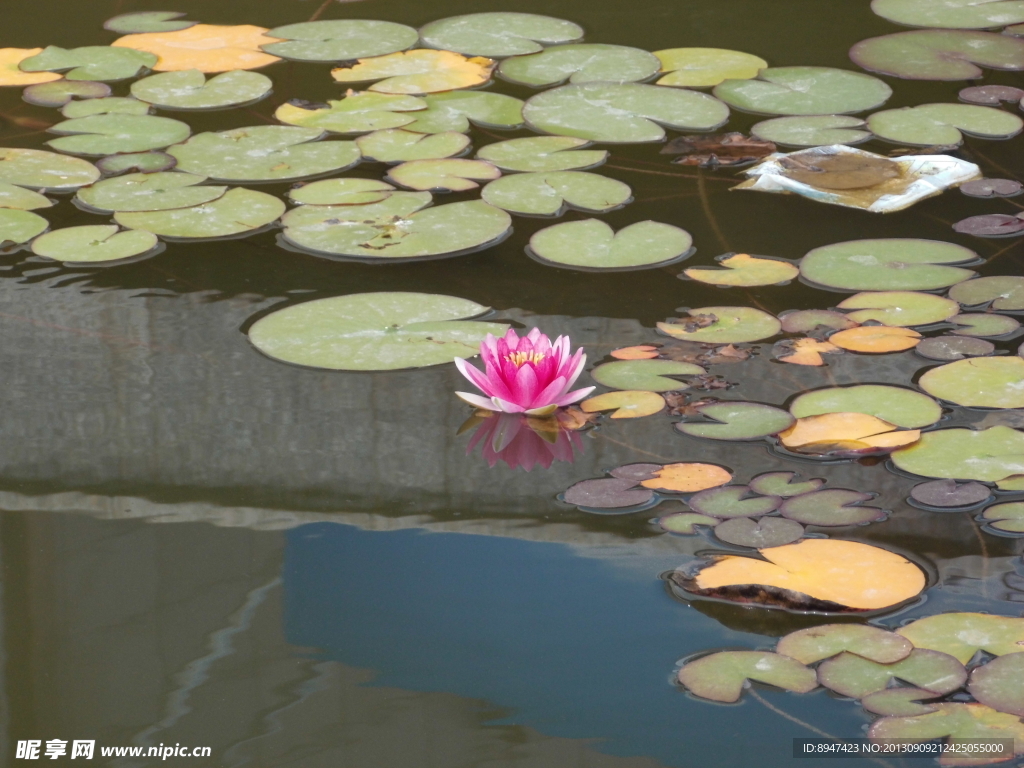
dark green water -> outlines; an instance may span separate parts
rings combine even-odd
[[[680,268],[600,275],[547,268],[523,255],[528,236],[549,221],[516,218],[514,235],[496,248],[452,260],[381,266],[341,263],[283,250],[272,230],[244,240],[169,245],[156,258],[105,269],[64,268],[21,251],[0,259],[0,370],[3,416],[0,446],[0,760],[11,764],[18,739],[95,739],[100,746],[180,744],[212,746],[213,758],[168,761],[198,765],[360,768],[620,768],[833,765],[790,757],[794,736],[860,736],[870,717],[854,702],[765,691],[732,707],[698,702],[668,683],[676,660],[711,647],[768,648],[777,636],[814,620],[673,600],[657,577],[708,543],[656,533],[644,514],[603,518],[566,509],[554,496],[573,483],[628,461],[715,461],[734,468],[739,482],[767,469],[795,468],[760,445],[709,446],[672,433],[664,419],[639,420],[584,434],[576,461],[523,473],[466,453],[468,436],[455,434],[469,411],[450,394],[461,383],[453,365],[411,372],[358,375],[291,368],[256,354],[242,333],[254,316],[289,303],[364,291],[415,290],[462,296],[495,307],[499,316],[570,336],[597,360],[614,347],[654,340],[652,326],[682,306],[758,303],[770,311],[830,306],[837,296],[796,283],[735,295],[673,277]],[[818,245],[865,237],[921,237],[959,242],[994,260],[979,269],[984,274],[1020,274],[1022,250],[954,234],[949,223],[995,207],[951,192],[885,218],[788,197],[729,192],[731,174],[707,175],[703,205],[694,173],[669,165],[656,146],[619,147],[602,173],[630,183],[638,202],[603,217],[616,228],[647,217],[690,230],[699,251],[687,265],[706,264],[726,250],[796,258]],[[328,6],[322,18],[377,18],[414,25],[478,9],[547,13],[583,24],[589,41],[645,47],[718,46],[756,53],[772,63],[850,67],[845,51],[856,41],[895,30],[861,3],[830,0],[532,1],[510,6],[369,0]],[[805,467],[838,486],[878,492],[891,520],[839,534],[905,551],[934,572],[926,602],[889,623],[942,610],[982,610],[1019,616],[1024,596],[1003,583],[1021,564],[1022,540],[982,535],[968,514],[924,513],[903,501],[914,481],[890,473],[883,463]],[[784,368],[763,358],[718,372],[740,383],[728,396],[780,404],[804,389],[855,382],[908,384],[922,362],[908,353],[879,359],[845,355],[825,369]],[[117,13],[168,7],[153,0],[7,0],[2,13],[4,46],[106,44],[102,21]],[[263,123],[289,97],[323,101],[340,93],[324,67],[283,62],[262,71],[275,80],[275,94],[250,109],[185,116],[195,133]],[[317,0],[188,0],[173,7],[205,22],[273,26],[309,19]],[[968,143],[963,154],[992,175],[1020,177],[1024,163],[1021,139]],[[891,106],[954,100],[961,84],[892,82]],[[53,121],[56,112],[23,104],[19,89],[0,89],[0,113]],[[4,120],[0,145],[36,147],[50,137]],[[65,202],[45,213],[53,228],[100,221]],[[947,423],[978,424],[988,415],[959,408]],[[735,114],[729,130],[745,130],[759,118]],[[531,91],[498,81],[496,90],[525,98]],[[1021,85],[1021,76],[1002,72],[985,81]],[[363,165],[352,174],[379,178],[380,166]],[[280,195],[288,185],[258,187]]]

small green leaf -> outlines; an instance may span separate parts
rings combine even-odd
[[[407,49],[416,44],[418,37],[417,31],[409,26],[392,22],[356,19],[322,20],[284,25],[269,30],[266,35],[283,41],[261,45],[262,50],[275,56],[298,61],[347,61],[390,54]]]
[[[177,31],[194,26],[197,22],[180,19],[186,14],[179,12],[149,11],[120,14],[109,19],[104,24],[104,29],[122,34],[151,33],[161,33]]]
[[[846,652],[824,662],[817,668],[818,681],[824,686],[841,695],[859,699],[888,687],[890,681],[899,679],[935,694],[947,694],[961,687],[967,681],[967,672],[962,663],[952,656],[932,650],[915,649],[906,657],[893,663],[881,664],[852,653]]]
[[[1013,357],[991,357],[960,360],[927,371],[919,381],[919,386],[933,396],[960,405],[971,407],[1006,408],[1024,408],[1024,359]]]
[[[688,232],[668,224],[650,221],[637,222],[615,232],[605,222],[594,219],[584,219],[550,226],[537,232],[530,238],[529,250],[541,260],[562,267],[584,269],[630,269],[655,267],[676,261],[688,255],[692,246],[692,238]]]
[[[606,212],[622,206],[632,199],[632,189],[622,182],[595,174],[575,171],[524,173],[505,176],[488,184],[482,191],[482,198],[490,204],[516,214],[540,216],[560,216],[569,208],[591,212]],[[618,245],[613,238],[612,250]],[[610,253],[604,257],[614,260]],[[581,233],[585,227],[576,227]],[[624,242],[617,247],[625,247]]]
[[[342,134],[355,134],[402,127],[412,124],[416,119],[417,114],[423,114],[427,108],[427,102],[419,97],[408,95],[350,91],[343,99],[327,101],[327,107],[307,106],[288,102],[278,107],[274,114],[275,118],[289,125],[319,129]]]
[[[753,440],[777,434],[792,426],[794,419],[790,414],[783,410],[759,403],[739,402],[718,402],[709,405],[701,406],[698,410],[701,415],[712,421],[706,422],[680,422],[676,424],[676,429],[689,436],[718,440]],[[777,495],[763,490],[756,491],[768,495]]]
[[[464,191],[479,188],[478,181],[489,181],[499,177],[502,173],[492,164],[477,160],[450,159],[414,160],[402,163],[389,171],[386,178],[390,181],[401,186],[418,191]]]
[[[108,97],[112,92],[110,87],[103,83],[88,81],[74,81],[62,79],[55,81],[28,86],[23,92],[22,97],[27,103],[54,108],[65,106],[75,98],[86,100]]]
[[[698,525],[715,526],[720,522],[717,518],[691,513],[674,513],[657,519],[657,524],[670,533],[685,535],[693,535],[697,533],[694,527]]]
[[[40,193],[5,182],[0,181],[0,208],[20,210],[36,210],[50,207],[54,205],[52,201]]]
[[[863,40],[850,48],[850,58],[859,66],[871,71],[907,79],[950,81],[980,78],[984,74],[981,67],[1015,70],[1024,69],[1024,42],[1013,37],[985,32],[957,30],[927,29],[886,35]],[[985,3],[977,3],[975,7],[984,7]]]
[[[159,241],[154,234],[141,230],[120,231],[116,225],[89,225],[65,228],[43,234],[32,242],[32,251],[37,255],[67,263],[97,263],[117,261],[141,255],[155,249]]]
[[[781,498],[772,496],[762,496],[751,494],[749,487],[744,485],[728,485],[697,492],[687,501],[690,508],[699,514],[720,518],[755,517],[768,514],[777,509],[782,502]]]
[[[572,44],[550,47],[535,53],[516,56],[504,60],[499,67],[499,74],[509,81],[535,87],[545,87],[563,83],[567,80],[572,83],[600,82],[611,83],[629,83],[647,80],[659,71],[661,64],[656,56],[641,49],[618,45],[596,44]]]
[[[1009,275],[997,275],[977,278],[954,286],[949,291],[950,298],[965,306],[977,307],[991,303],[991,309],[1005,311],[1024,310],[1024,277]]]
[[[1018,0],[946,0],[938,4],[930,0],[872,0],[871,9],[875,14],[899,24],[916,27],[960,29],[989,29],[1024,22],[1024,4]]]
[[[980,519],[986,522],[988,527],[994,532],[1013,534],[1024,534],[1024,502],[1011,502],[991,506],[985,509]]]
[[[847,652],[881,664],[891,664],[905,659],[913,651],[913,645],[904,638],[892,632],[873,626],[861,624],[829,624],[799,630],[789,633],[779,640],[776,651],[808,665]]]
[[[446,132],[430,135],[399,129],[387,129],[372,132],[356,139],[356,143],[365,159],[386,163],[395,163],[420,160],[434,160],[453,157],[460,154],[470,146],[470,139],[463,134],[456,132]]]
[[[468,55],[500,58],[537,52],[545,45],[572,42],[583,37],[583,29],[572,22],[536,14],[509,12],[485,12],[452,17],[431,22],[420,30],[420,37],[424,45],[433,48],[454,51]]]
[[[877,507],[863,506],[859,503],[872,499],[874,495],[846,489],[826,489],[815,491],[788,499],[782,505],[780,511],[783,517],[808,525],[831,527],[838,526],[860,525],[884,520],[887,516],[885,511]]]
[[[632,360],[611,362],[597,366],[591,373],[592,378],[600,384],[614,389],[625,390],[641,390],[653,392],[665,392],[687,388],[686,384],[669,377],[700,375],[705,373],[704,369],[694,364],[664,360]]]
[[[960,429],[943,429],[923,433],[918,443],[896,450],[891,456],[896,467],[910,473],[927,477],[996,482],[1017,474],[1024,474],[1024,434],[1004,425],[982,430]]]
[[[428,108],[413,115],[413,121],[407,124],[407,130],[425,133],[437,133],[449,131],[467,132],[472,124],[485,128],[508,130],[521,127],[524,121],[523,114],[524,101],[502,94],[477,91],[452,91],[452,92],[426,95],[423,99]]]
[[[133,83],[130,92],[135,98],[163,109],[178,110],[197,110],[218,109],[243,105],[258,101],[270,94],[273,83],[267,76],[254,72],[243,70],[225,72],[214,76],[207,80],[204,74],[198,70],[184,70],[155,74]]]
[[[343,205],[360,206],[380,202],[389,198],[395,190],[393,186],[384,182],[370,179],[350,178],[337,178],[306,183],[298,186],[288,193],[288,197],[294,202],[300,204],[325,205]],[[426,199],[429,203],[429,194]]]
[[[97,115],[149,115],[152,111],[150,105],[134,98],[109,96],[81,101],[70,101],[62,107],[61,114],[68,119],[82,118]]]
[[[19,244],[27,242],[46,230],[49,225],[48,221],[42,217],[29,211],[4,208],[0,208],[0,245],[12,243]]]
[[[751,133],[758,138],[778,144],[791,146],[808,147],[831,145],[851,145],[863,142],[871,138],[870,132],[863,130],[866,124],[862,119],[844,115],[820,115],[818,116],[795,116],[774,118],[757,123],[751,129]]]
[[[64,71],[64,77],[69,80],[104,81],[117,81],[134,77],[144,70],[149,69],[156,65],[158,57],[151,53],[123,47],[105,46],[89,46],[70,49],[66,49],[55,46],[48,46],[41,52],[22,61],[19,66],[24,72]]]
[[[774,653],[746,651],[728,651],[705,656],[685,665],[678,673],[678,681],[698,697],[726,703],[738,701],[748,679],[764,683],[795,692],[806,693],[818,686],[814,671],[795,660]]]
[[[138,152],[163,148],[184,140],[189,136],[191,128],[186,124],[172,119],[147,115],[105,114],[66,120],[52,127],[50,132],[69,134],[47,142],[52,148],[68,153],[97,156],[129,152]]]
[[[100,171],[91,163],[79,158],[71,157],[41,150],[18,148],[0,148],[0,181],[28,188],[37,189],[70,190],[93,183],[101,176]]]
[[[999,711],[1024,718],[1024,651],[1001,656],[973,670],[971,674],[968,690],[980,703]]]
[[[591,143],[584,139],[556,136],[539,136],[506,140],[481,147],[477,154],[478,158],[490,162],[505,171],[534,172],[551,172],[587,169],[603,164],[609,155],[606,150],[583,150]]]
[[[825,480],[821,478],[815,478],[805,481],[796,481],[796,473],[788,471],[779,471],[760,474],[753,478],[749,483],[752,490],[757,493],[764,495],[773,495],[788,498],[817,490],[825,484]]]

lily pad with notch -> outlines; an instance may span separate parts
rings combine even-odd
[[[577,171],[557,171],[553,172],[523,173],[505,176],[490,183],[483,189],[482,196],[485,201],[514,214],[538,216],[560,216],[570,208],[590,212],[606,212],[620,207],[632,200],[632,189],[625,183],[596,174]],[[603,258],[612,263],[624,257],[625,253],[615,253],[629,248],[633,245],[624,241],[643,235],[638,229],[634,236],[628,232],[620,237],[627,228],[613,238],[607,253],[602,253],[600,244],[596,244],[597,252],[588,252],[589,258]],[[585,237],[589,234],[599,235],[595,226],[589,225],[572,227]],[[557,253],[564,249],[558,244],[546,241],[549,236],[541,238],[542,247],[554,248]],[[649,232],[668,240],[666,234],[675,234],[660,227]],[[675,238],[680,240],[680,246],[686,242],[685,238]],[[670,254],[669,259],[679,254]]]
[[[870,71],[906,79],[946,81],[966,80],[983,77],[982,67],[1006,70],[1024,70],[1024,41],[1012,37],[986,32],[958,30],[927,29],[892,34],[866,39],[854,45],[850,50],[850,57],[855,64]]]
[[[404,162],[390,169],[386,177],[388,181],[416,191],[465,191],[478,188],[480,181],[491,181],[500,177],[501,173],[496,167],[489,163],[477,160],[447,158],[449,159],[415,160]]]
[[[796,480],[796,473],[789,471],[780,471],[759,474],[750,481],[749,485],[754,492],[764,495],[771,495],[788,498],[815,491],[822,487],[826,482],[823,478],[814,478],[804,481]]]
[[[502,130],[509,130],[521,127],[524,122],[523,111],[524,101],[504,94],[479,91],[452,91],[447,93],[429,94],[422,98],[428,108],[416,114],[413,121],[406,126],[408,130],[426,133],[437,133],[446,131],[467,132],[471,125]]]
[[[61,152],[93,156],[109,155],[119,153],[139,152],[164,148],[187,139],[192,130],[187,124],[173,119],[148,115],[106,114],[65,120],[53,126],[50,131],[54,133],[67,134],[46,143]]]
[[[794,692],[806,693],[818,687],[814,671],[794,659],[770,652],[754,651],[725,651],[701,657],[684,665],[678,672],[678,681],[696,696],[717,702],[730,703],[738,701],[749,679]]]
[[[118,225],[87,225],[58,229],[39,236],[32,242],[32,250],[36,255],[71,264],[85,264],[114,262],[137,257],[152,251],[160,244],[156,235],[144,230],[129,230],[119,231]]]
[[[0,208],[0,246],[11,244],[18,245],[29,241],[46,230],[50,223],[44,218],[30,211],[5,208]]]
[[[26,72],[21,70],[19,66],[21,62],[42,52],[41,48],[7,48],[0,48],[0,86],[7,87],[17,87],[28,86],[62,80],[61,75],[53,72]]]
[[[692,238],[688,232],[672,225],[651,221],[642,221],[626,226],[616,232],[605,222],[595,219],[586,219],[553,225],[538,231],[529,239],[529,252],[544,262],[564,268],[588,270],[627,270],[663,266],[680,260],[691,254]]]
[[[727,80],[715,87],[713,94],[733,107],[742,111],[763,114],[803,116],[856,113],[876,108],[886,102],[892,93],[891,88],[878,78],[841,69],[822,67],[793,66],[762,69],[757,79]]]
[[[648,80],[659,71],[661,64],[657,57],[642,49],[619,45],[579,43],[553,46],[531,54],[513,56],[501,62],[498,71],[503,78],[515,83],[535,87],[544,87],[563,84],[567,81],[573,83],[599,82],[612,83],[630,83]]]
[[[823,662],[817,669],[818,680],[820,684],[840,695],[860,699],[870,694],[887,689],[891,681],[901,680],[935,695],[945,695],[962,687],[967,680],[968,673],[961,662],[947,654],[930,650],[915,649],[908,655],[899,661],[883,664],[861,657],[855,653],[845,652]]]
[[[562,500],[577,507],[601,510],[631,508],[648,504],[656,498],[654,492],[644,488],[637,488],[637,481],[621,478],[601,478],[578,482],[562,493]]]
[[[1020,117],[996,108],[965,104],[932,103],[877,112],[868,117],[868,127],[877,138],[899,144],[917,146],[948,145],[956,146],[962,143],[964,134],[983,139],[1007,139],[1019,133],[1024,125]]]
[[[125,48],[106,46],[89,46],[67,49],[56,46],[48,46],[39,53],[21,61],[19,68],[25,72],[63,72],[66,80],[103,81],[118,81],[134,77],[157,64],[158,58],[151,53]]]
[[[262,192],[241,188],[233,188],[211,202],[187,208],[164,210],[115,213],[114,220],[125,228],[145,230],[165,238],[182,239],[207,239],[229,237],[257,230],[275,221],[284,213],[285,205],[280,199]]]
[[[303,22],[276,27],[268,31],[267,35],[280,41],[262,44],[262,50],[285,59],[311,62],[350,61],[363,58],[381,56],[405,50],[416,44],[419,36],[415,29],[406,25],[385,21],[357,19],[339,19]]]
[[[835,413],[860,413],[876,417],[896,426],[910,429],[928,426],[942,418],[942,408],[934,399],[911,389],[887,385],[853,385],[840,387],[832,387],[807,392],[798,396],[791,404],[790,411],[796,419]]]
[[[862,292],[849,297],[837,305],[839,309],[854,310],[848,313],[851,319],[862,324],[868,321],[875,321],[883,325],[900,327],[923,326],[945,321],[959,313],[959,306],[956,301],[928,293],[898,290],[885,291]]]
[[[895,425],[871,415],[853,412],[839,412],[799,418],[792,427],[779,435],[780,442],[787,449],[806,455],[835,456],[854,456],[886,453],[896,448],[915,443],[920,437],[920,430],[896,430]]]
[[[639,482],[650,479],[656,476],[658,472],[664,466],[660,464],[644,463],[632,463],[610,470],[608,474],[612,477],[635,480]]]
[[[797,310],[790,312],[786,312],[779,316],[781,323],[781,330],[787,333],[810,333],[823,330],[844,330],[857,327],[857,323],[844,314],[826,310]],[[801,270],[804,265],[801,261]]]
[[[157,55],[159,59],[153,69],[157,71],[170,71],[196,69],[206,73],[257,69],[278,62],[279,58],[261,50],[261,45],[280,41],[267,35],[267,28],[248,24],[226,25],[214,25],[199,23],[186,28],[172,31],[129,34],[115,40],[110,46],[143,51]]]
[[[800,271],[803,277],[811,282],[831,288],[852,291],[928,291],[951,286],[975,276],[976,272],[955,265],[977,261],[979,255],[969,248],[942,241],[908,238],[886,238],[847,241],[819,247],[808,252],[800,263]]]
[[[924,506],[945,509],[962,509],[976,506],[988,500],[992,495],[990,488],[978,482],[960,483],[950,479],[941,479],[918,484],[913,487],[910,492],[910,499]]]
[[[959,188],[962,193],[970,197],[986,198],[999,197],[1014,197],[1020,194],[1024,188],[1020,181],[1005,179],[990,179],[986,178],[964,183]]]
[[[695,526],[700,525],[714,527],[720,523],[719,519],[694,513],[681,512],[666,515],[657,519],[657,524],[666,531],[677,534],[686,535],[693,535],[697,533]]]
[[[1018,217],[1002,214],[987,214],[969,217],[955,223],[952,229],[960,233],[989,238],[1019,236],[1024,233],[1024,221]]]
[[[607,150],[586,150],[591,143],[585,139],[557,136],[539,136],[506,140],[484,146],[477,153],[478,158],[490,162],[504,171],[533,172],[552,172],[588,169],[603,164],[608,156]]]
[[[400,129],[383,129],[358,137],[355,141],[365,159],[386,163],[399,163],[411,161],[435,160],[453,157],[462,153],[470,146],[470,139],[461,133],[451,131],[434,134],[423,134]]]
[[[795,339],[785,339],[777,342],[773,345],[772,354],[778,360],[785,363],[819,367],[826,365],[823,354],[842,354],[843,350],[830,342],[810,337]]]
[[[949,428],[924,433],[916,444],[894,451],[892,461],[897,468],[909,473],[926,477],[995,482],[1024,472],[1024,434],[1004,425],[981,430]]]
[[[726,80],[755,78],[761,69],[768,68],[768,62],[761,58],[752,54],[727,49],[694,47],[666,49],[653,52],[661,63],[661,72],[666,73],[657,81],[657,85],[684,87],[709,87],[717,85]]]
[[[960,336],[939,336],[922,340],[915,348],[916,353],[928,359],[943,361],[959,360],[971,357],[979,357],[991,355],[996,351],[995,345],[983,339]]]
[[[786,283],[799,275],[801,269],[790,262],[783,260],[731,253],[715,258],[724,269],[698,267],[686,269],[683,274],[692,280],[713,285],[736,287],[754,287]]]
[[[54,202],[41,193],[11,184],[7,182],[0,181],[0,208],[30,211],[52,207]]]
[[[932,705],[936,711],[926,714],[908,717],[885,717],[877,720],[869,727],[868,739],[889,741],[895,739],[916,741],[931,741],[941,738],[947,738],[941,747],[946,750],[939,763],[945,767],[977,765],[979,760],[992,760],[956,752],[957,746],[973,740],[1006,739],[1017,745],[1012,751],[1016,757],[1024,753],[1024,725],[1018,717],[1000,712],[978,703],[937,703]]]
[[[560,19],[536,14],[512,12],[484,12],[451,17],[431,22],[420,29],[420,37],[424,45],[433,48],[453,50],[465,54],[501,58],[538,52],[546,45],[572,42],[583,38],[583,29],[574,23]]]
[[[294,203],[317,205],[345,205],[360,206],[381,202],[391,197],[395,190],[392,185],[373,179],[349,178],[333,178],[298,185],[287,194]],[[424,200],[423,196],[416,196],[416,200]],[[429,196],[427,196],[424,204],[429,203]]]
[[[158,172],[154,173],[135,173],[99,181],[88,187],[80,189],[76,195],[76,199],[93,210],[108,212],[121,211],[152,211],[191,207],[211,202],[223,196],[229,189],[225,186],[201,186],[206,177],[180,172]]]
[[[774,336],[780,332],[781,324],[777,318],[759,309],[748,307],[711,306],[687,310],[690,318],[682,318],[675,322],[657,323],[658,330],[667,335],[677,339],[706,343],[731,344],[759,341]]]
[[[65,105],[75,98],[88,100],[110,96],[112,92],[110,87],[104,83],[89,81],[61,80],[31,85],[24,89],[22,96],[23,100],[34,105],[57,108]]]
[[[879,664],[891,664],[907,658],[913,650],[913,645],[903,637],[879,627],[861,624],[828,624],[794,631],[780,638],[776,648],[777,652],[809,665],[847,652]]]
[[[403,127],[415,122],[417,114],[427,111],[427,103],[424,99],[408,95],[349,91],[342,100],[329,100],[325,106],[292,101],[279,106],[274,113],[275,118],[286,124],[319,129],[342,134],[355,134]]]
[[[886,511],[876,507],[864,506],[860,503],[874,498],[874,494],[839,488],[818,490],[787,499],[780,507],[780,512],[783,517],[805,525],[824,526],[828,527],[837,526],[862,525],[883,520],[888,516]]]
[[[194,26],[197,22],[182,19],[186,14],[182,12],[152,11],[143,11],[120,14],[113,17],[104,22],[103,28],[121,34],[164,32],[170,32],[185,29]]]
[[[998,711],[1024,718],[1024,651],[1004,655],[974,669],[971,673],[968,689],[971,694],[978,702]]]
[[[659,412],[665,408],[665,400],[657,393],[645,390],[624,390],[604,393],[581,402],[580,407],[585,413],[592,413],[612,410],[611,418],[616,419],[645,417]]]
[[[666,492],[683,494],[694,493],[724,485],[732,479],[732,473],[720,465],[697,462],[680,462],[664,465],[656,471],[655,476],[640,483],[646,488]]]
[[[1019,652],[1024,645],[1024,619],[980,613],[953,612],[937,614],[918,619],[897,629],[897,633],[911,641],[916,648],[937,651],[953,656],[963,664],[968,664],[979,650],[995,656],[1000,656]]]
[[[861,700],[861,704],[867,711],[884,716],[913,717],[937,711],[935,705],[920,702],[940,698],[941,696],[923,689],[907,687],[897,687],[884,689],[867,695]]]
[[[872,0],[871,9],[874,13],[886,19],[905,26],[956,29],[989,29],[1024,22],[1024,3],[1018,0],[944,0],[940,4],[929,0]]]
[[[978,519],[984,522],[987,531],[1000,535],[1006,535],[1019,536],[1024,535],[1024,502],[1008,502],[987,507]]]
[[[379,292],[355,294],[305,302],[278,310],[260,319],[248,329],[249,339],[260,352],[276,360],[313,368],[350,371],[384,371],[423,367],[449,363],[456,357],[470,357],[479,353],[479,345],[487,334],[502,335],[508,329],[505,324],[473,320],[488,312],[489,308],[465,299],[443,295],[407,292]]]
[[[971,337],[997,337],[1006,336],[1015,332],[1020,328],[1020,323],[1015,318],[1005,315],[990,313],[980,314],[959,314],[951,318],[949,322],[959,326],[950,332],[958,336]]]
[[[42,150],[22,148],[0,148],[0,181],[32,189],[71,190],[93,183],[102,175],[95,165],[85,160]]]
[[[738,517],[723,521],[714,528],[715,536],[722,541],[733,545],[750,547],[755,549],[786,545],[800,540],[805,532],[803,526],[791,520],[777,517],[763,517],[757,520],[745,517]]]
[[[791,427],[795,419],[785,411],[765,404],[746,402],[717,402],[697,408],[698,413],[710,421],[686,421],[676,423],[675,428],[684,434],[694,437],[717,440],[755,440],[777,434]]]
[[[907,328],[883,326],[861,326],[837,332],[829,337],[829,342],[845,350],[862,353],[881,354],[903,351],[914,348],[922,338],[920,333]]]
[[[697,513],[723,519],[742,517],[759,517],[770,513],[778,509],[783,500],[779,497],[758,495],[751,493],[750,488],[744,485],[726,485],[697,492],[688,501],[690,508]]]
[[[1017,356],[987,357],[961,360],[928,370],[919,381],[919,386],[934,397],[968,407],[1003,408],[1024,408],[1024,359]]]
[[[844,115],[813,115],[809,116],[792,116],[775,118],[759,122],[751,128],[751,133],[760,139],[788,146],[809,147],[833,145],[852,145],[861,143],[871,138],[871,132],[864,130],[866,123],[860,118]]]
[[[965,306],[978,307],[989,304],[992,310],[1009,311],[1024,310],[1024,277],[1007,275],[981,277],[953,287],[949,293],[950,298]]]
[[[359,59],[354,64],[333,69],[331,74],[335,81],[343,83],[373,82],[367,89],[374,92],[394,94],[426,94],[482,86],[489,82],[495,65],[493,60],[485,58],[470,58],[451,51],[419,48],[385,55]]]
[[[164,152],[154,150],[145,152],[117,154],[101,158],[96,161],[96,167],[106,176],[115,176],[129,172],[152,173],[167,171],[173,169],[177,163],[176,158]]]
[[[641,390],[651,392],[664,392],[687,388],[686,384],[670,377],[702,375],[706,372],[703,368],[693,364],[668,360],[631,360],[610,362],[598,366],[591,371],[592,378],[601,385],[620,390]]]
[[[111,96],[79,101],[73,100],[64,105],[60,110],[62,115],[68,119],[83,118],[98,115],[150,115],[152,111],[151,105],[134,98]]]
[[[208,80],[200,70],[182,70],[155,74],[135,82],[131,87],[131,93],[135,98],[165,110],[205,110],[229,108],[257,102],[271,93],[273,82],[266,75],[244,70],[235,70],[215,75]]]

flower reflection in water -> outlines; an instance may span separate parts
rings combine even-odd
[[[467,455],[473,452],[478,445],[482,445],[482,455],[492,468],[501,460],[513,469],[520,468],[530,472],[537,465],[547,469],[556,461],[572,463],[577,453],[582,453],[584,449],[580,434],[566,424],[556,416],[543,418],[526,416],[521,414],[501,414],[485,411],[478,411],[460,428],[460,433],[476,428],[467,448]]]

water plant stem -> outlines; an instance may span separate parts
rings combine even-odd
[[[722,248],[726,252],[731,252],[732,250],[727,239],[722,231],[712,210],[707,192],[705,180],[705,174],[699,170],[697,176],[697,185],[703,211]]]

